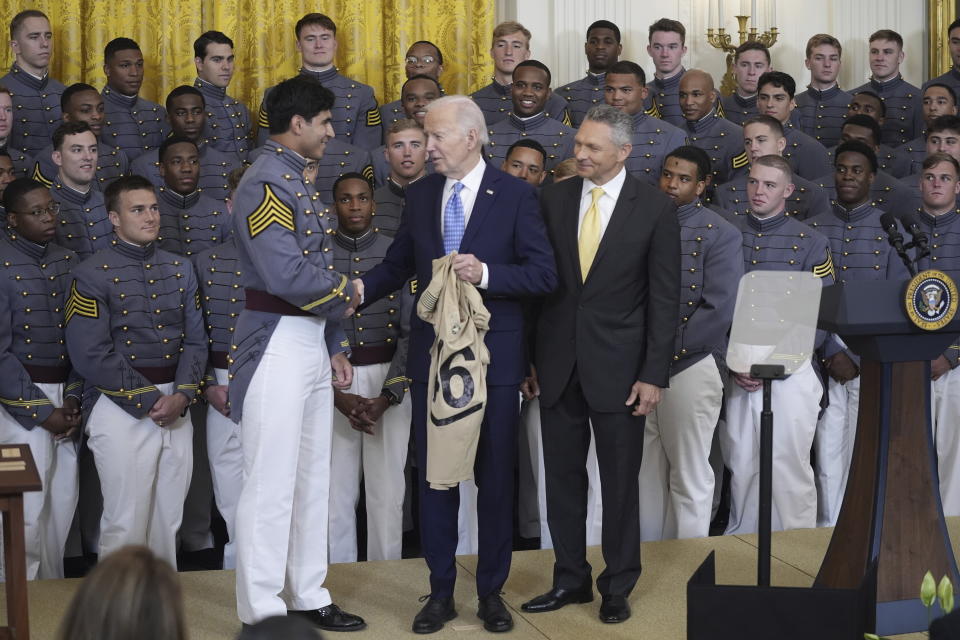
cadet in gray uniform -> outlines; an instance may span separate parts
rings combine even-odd
[[[176,539],[192,469],[192,426],[187,408],[197,395],[207,360],[207,346],[195,276],[188,260],[156,248],[160,215],[152,185],[143,177],[133,176],[116,179],[106,190],[107,207],[116,231],[111,245],[76,266],[66,309],[66,341],[71,360],[86,382],[85,404],[93,403],[86,427],[89,447],[94,456],[103,495],[103,513],[100,526],[100,557],[129,544],[146,545],[170,564],[176,563]]]
[[[703,71],[695,69],[685,72],[680,82],[679,99],[685,120],[689,143],[706,151],[711,160],[713,184],[721,184],[746,173],[749,162],[743,146],[743,133],[741,127],[725,119],[718,114],[715,107],[717,93],[711,76]]]
[[[547,175],[545,169],[547,158],[547,153],[537,141],[530,138],[521,138],[510,147],[500,169],[507,173],[527,182],[535,188],[539,188]]]
[[[922,127],[921,104],[921,89],[905,81],[900,72],[900,66],[904,59],[903,38],[899,33],[888,29],[883,29],[872,33],[869,42],[869,61],[872,74],[869,81],[851,92],[855,95],[863,91],[872,91],[884,102],[886,114],[882,128],[883,132],[881,143],[896,148],[909,141],[919,134]]]
[[[356,302],[346,276],[334,271],[330,229],[317,213],[322,204],[303,181],[306,158],[319,158],[335,132],[331,123],[335,94],[309,77],[300,76],[282,82],[266,97],[272,136],[238,187],[235,198],[234,229],[246,299],[230,348],[230,419],[243,425],[244,482],[237,508],[237,601],[239,618],[248,624],[293,610],[322,628],[336,630],[364,628],[364,620],[338,609],[323,586],[327,568],[327,542],[333,400],[331,385],[345,389],[352,383],[352,368],[347,358],[349,346],[339,321]],[[277,469],[298,470],[294,473],[277,473]]]
[[[198,189],[198,177],[200,173],[199,154],[195,141],[175,135],[166,139],[160,148],[160,173],[164,184],[157,188],[158,202],[161,218],[158,245],[163,250],[190,258],[207,248],[222,243],[229,233],[229,220],[225,203],[211,198]]]
[[[881,131],[875,138],[882,139],[882,130],[886,120],[886,106],[882,99],[872,91],[868,90],[855,92],[851,101],[844,127],[850,122],[850,118],[856,115],[865,116],[871,119],[877,124]],[[909,175],[911,162],[908,154],[902,152],[900,148],[895,149],[881,142],[876,149],[877,160],[879,168],[899,179]],[[845,141],[841,132],[841,142]],[[832,148],[829,152],[833,156]]]
[[[644,71],[638,64],[628,61],[620,61],[610,66],[606,74],[604,98],[606,103],[632,116],[634,121],[632,145],[630,155],[625,162],[625,168],[634,176],[656,186],[663,161],[665,155],[686,142],[686,135],[683,130],[661,120],[648,115],[643,106],[649,91],[646,85]]]
[[[732,94],[721,98],[721,103],[724,117],[739,125],[743,126],[745,120],[759,113],[757,104],[758,80],[766,73],[771,70],[771,61],[769,49],[760,42],[748,40],[735,49],[733,72],[736,83],[736,88]]]
[[[373,221],[377,232],[392,238],[399,228],[405,200],[405,189],[409,184],[418,180],[427,174],[426,167],[427,158],[426,137],[421,125],[416,120],[408,119],[395,122],[388,130],[384,154],[389,167],[389,174],[384,185],[374,191],[375,208]]]
[[[30,158],[21,150],[16,148],[12,145],[8,145],[13,123],[13,108],[12,97],[9,90],[0,84],[0,149],[6,152],[12,163],[17,177],[25,177],[28,173],[30,166]]]
[[[248,152],[253,148],[252,123],[248,107],[237,99],[227,94],[227,89],[235,71],[234,42],[220,31],[206,31],[193,43],[197,76],[193,84],[203,95],[206,109],[206,120],[202,134],[205,143],[223,152],[234,154],[240,162],[246,161]]]
[[[796,95],[796,105],[798,109],[800,130],[828,147],[835,146],[839,140],[841,123],[845,117],[852,94],[840,89],[836,81],[841,68],[842,45],[835,37],[825,34],[816,34],[809,39],[806,48],[805,66],[811,73],[811,82],[806,91]]]
[[[372,87],[339,74],[333,63],[337,49],[336,26],[332,19],[320,13],[309,13],[302,17],[295,26],[297,49],[301,56],[300,74],[313,78],[335,94],[336,100],[332,112],[334,130],[339,140],[366,150],[374,149],[381,144],[381,117]],[[265,91],[258,115],[257,145],[262,147],[269,135],[269,115],[266,99],[273,86]]]
[[[956,94],[950,86],[940,83],[931,83],[924,85],[922,103],[923,131],[918,137],[904,144],[898,149],[898,153],[908,158],[910,163],[909,175],[917,174],[921,171],[921,166],[927,154],[926,148],[928,131],[933,123],[938,117],[946,115],[954,116],[958,115]]]
[[[61,118],[60,97],[65,85],[49,77],[48,71],[53,51],[53,33],[46,14],[31,8],[15,15],[10,24],[10,42],[14,57],[14,62],[9,73],[0,78],[0,83],[10,91],[16,116],[13,121],[8,145],[23,153],[27,157],[32,157],[48,143]]]
[[[612,22],[605,20],[597,20],[587,28],[584,50],[588,64],[588,71],[585,77],[560,87],[556,93],[566,100],[572,126],[578,127],[587,111],[593,106],[604,103],[605,77],[608,67],[617,62],[622,51],[621,36],[620,29]]]
[[[950,47],[949,49],[953,65],[947,72],[924,83],[923,88],[924,90],[929,84],[940,83],[950,87],[954,92],[960,94],[960,47]],[[951,23],[947,30],[948,42],[955,38],[960,38],[960,17]]]
[[[25,443],[29,445],[41,482],[41,489],[23,495],[23,524],[27,579],[62,578],[64,549],[78,501],[77,448],[75,435],[80,426],[82,381],[72,368],[65,345],[63,328],[70,269],[77,264],[76,254],[53,243],[57,207],[45,186],[23,177],[5,189],[8,226],[0,250],[0,305],[3,315],[0,330],[0,444]]]
[[[771,71],[764,74],[758,82],[758,108],[760,113],[774,117],[781,123],[786,141],[786,146],[782,155],[791,165],[794,174],[809,179],[814,179],[832,170],[829,155],[824,145],[800,130],[791,119],[796,105],[794,99],[795,83],[792,77],[782,72]]]
[[[443,71],[443,57],[438,47],[430,41],[422,40],[412,44],[407,51],[405,58],[405,64],[406,80],[419,76],[432,79],[436,85],[439,97],[444,94],[439,82],[439,78]],[[402,86],[399,99],[381,106],[380,110],[384,141],[390,125],[399,120],[411,117],[406,111],[404,103],[404,90]]]
[[[907,270],[887,240],[887,235],[879,221],[884,212],[870,204],[870,184],[878,169],[877,159],[871,147],[859,141],[847,141],[838,146],[835,156],[836,169],[837,201],[833,208],[806,220],[806,224],[828,237],[837,281],[890,280],[897,281],[910,279]],[[842,503],[855,439],[859,401],[859,358],[837,339],[824,344],[823,365],[828,376],[827,385],[828,405],[818,422],[814,446],[816,457],[815,469],[818,498],[817,526],[834,526]]]
[[[769,155],[782,155],[786,146],[782,123],[775,118],[767,115],[756,115],[745,121],[743,129],[744,146],[751,163],[761,157]],[[800,220],[829,210],[831,205],[825,189],[814,183],[795,174],[792,178],[795,190],[785,198],[785,213]],[[747,195],[747,176],[742,176],[716,187],[714,199],[721,209],[737,216],[749,214],[750,204]]]
[[[640,506],[641,537],[645,540],[703,537],[709,534],[715,480],[709,457],[722,403],[726,368],[723,362],[727,336],[732,320],[738,284],[744,270],[740,231],[701,202],[710,170],[709,158],[704,150],[691,146],[683,146],[666,155],[659,188],[676,202],[681,235],[681,275],[677,330],[670,374],[670,385],[648,418],[644,433],[644,452],[639,474],[641,495]]]
[[[935,153],[946,153],[960,160],[960,116],[941,116],[934,120],[928,130],[925,150],[928,155]]]
[[[686,31],[684,25],[678,21],[665,18],[661,18],[649,26],[647,52],[653,61],[655,68],[654,78],[650,84],[651,90],[644,107],[648,113],[682,129],[686,124],[679,100],[679,83],[686,70],[682,67],[682,57],[686,54],[685,37]]]
[[[489,143],[485,148],[486,161],[498,167],[503,161],[509,148],[517,139],[528,136],[538,141],[548,153],[547,168],[548,172],[561,161],[572,155],[575,130],[548,117],[545,112],[545,106],[550,94],[551,73],[543,63],[535,60],[527,60],[516,65],[513,75],[514,81],[512,85],[513,109],[508,118],[494,124],[488,129]]]
[[[5,215],[5,211],[3,203],[3,194],[6,187],[8,185],[16,179],[12,161],[6,151],[0,149],[0,215]]]
[[[522,24],[514,21],[504,21],[494,28],[490,53],[494,66],[494,75],[490,84],[474,92],[471,96],[483,112],[486,124],[491,125],[507,117],[512,107],[511,87],[513,70],[517,64],[530,58],[531,54],[529,45],[531,34]],[[566,100],[557,93],[552,93],[547,103],[545,111],[548,116],[570,126],[571,122],[567,108]]]
[[[103,98],[90,84],[77,83],[66,88],[61,96],[61,104],[63,115],[63,122],[86,122],[99,140],[102,133],[105,114]],[[93,187],[102,191],[110,181],[129,171],[129,161],[126,154],[120,149],[99,141],[95,178]],[[52,143],[36,154],[30,177],[51,187],[58,170],[52,158],[54,149]]]
[[[143,81],[144,61],[139,45],[130,38],[116,38],[108,43],[104,50],[104,68],[108,81],[102,92],[105,106],[106,121],[100,138],[109,145],[121,148],[132,161],[147,151],[157,148],[168,132],[166,112],[163,107],[138,96]]]
[[[422,127],[428,104],[442,96],[442,91],[439,84],[428,76],[421,75],[409,78],[404,84],[401,90],[401,102],[405,118],[414,120]],[[371,158],[374,176],[374,183],[376,187],[384,186],[390,173],[390,165],[385,152],[387,141],[385,132],[385,144],[371,152]],[[432,163],[427,159],[427,172],[432,173]],[[385,131],[389,131],[388,127]]]
[[[235,154],[221,151],[204,142],[202,134],[206,123],[206,109],[202,93],[192,86],[182,85],[170,92],[166,100],[167,115],[172,129],[171,135],[189,140],[198,148],[199,188],[205,195],[222,203],[226,199],[227,189],[227,176],[235,168],[242,164]],[[163,182],[160,172],[159,148],[140,155],[131,165],[131,174],[145,176],[156,186],[161,186]]]
[[[108,217],[102,193],[94,187],[95,166],[99,145],[88,124],[81,122],[72,122],[61,125],[55,132],[53,137],[54,147],[52,158],[58,169],[51,188],[52,196],[61,207],[56,226],[56,243],[76,253],[82,261],[99,250],[109,247],[112,241],[113,226]]]

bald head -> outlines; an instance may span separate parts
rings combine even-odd
[[[698,121],[710,113],[716,99],[716,93],[713,78],[706,72],[697,69],[693,69],[685,72],[680,82],[679,89],[679,103],[685,119],[689,121]]]

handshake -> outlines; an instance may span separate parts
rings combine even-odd
[[[350,296],[348,306],[344,313],[344,318],[350,317],[355,312],[359,305],[363,302],[364,288],[362,280],[358,279],[355,279],[351,282],[352,286],[352,292]]]

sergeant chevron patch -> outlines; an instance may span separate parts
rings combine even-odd
[[[258,112],[258,126],[264,128],[269,128],[269,122],[268,115],[265,109],[264,105],[261,105]]]
[[[378,108],[375,107],[367,111],[366,116],[366,125],[369,127],[377,126],[381,126],[382,122],[380,112]]]
[[[290,231],[295,231],[294,211],[279,199],[268,184],[264,184],[264,199],[248,217],[248,228],[251,239],[255,237],[275,223]]]
[[[41,183],[43,185],[48,188],[52,187],[53,183],[42,174],[40,170],[39,162],[34,164],[34,169],[30,177],[34,180]]]
[[[78,291],[75,280],[71,286],[70,293],[65,308],[65,323],[68,323],[74,315],[97,319],[99,315],[98,303],[95,299],[84,296]]]
[[[749,160],[747,155],[745,151],[740,154],[734,157],[731,162],[732,168],[737,169],[741,168],[749,164]]]
[[[828,276],[835,276],[834,266],[830,249],[828,247],[826,254],[826,258],[824,262],[813,267],[813,274],[817,277],[822,278]]]
[[[368,164],[368,165],[364,166],[362,170],[362,174],[369,182],[373,183],[375,178],[375,174],[372,165]]]

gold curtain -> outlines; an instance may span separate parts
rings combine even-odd
[[[50,74],[66,84],[81,81],[100,88],[105,81],[102,69],[103,48],[110,39],[122,36],[136,39],[145,54],[145,78],[141,96],[161,103],[173,87],[191,83],[195,76],[192,42],[207,29],[221,30],[234,40],[237,68],[228,92],[244,101],[255,113],[264,88],[296,73],[299,63],[293,25],[305,13],[322,10],[337,23],[339,48],[336,61],[341,73],[373,86],[380,104],[397,99],[404,76],[403,56],[410,44],[420,39],[435,42],[443,52],[445,72],[440,80],[448,93],[468,93],[488,83],[492,70],[488,52],[494,21],[494,0],[335,0],[321,4],[299,0],[133,0],[113,4],[102,0],[32,0],[23,4],[5,3],[0,11],[0,24],[5,31],[14,14],[25,8],[38,8],[50,17],[56,42]],[[0,56],[1,68],[8,69],[14,59],[8,46]]]

